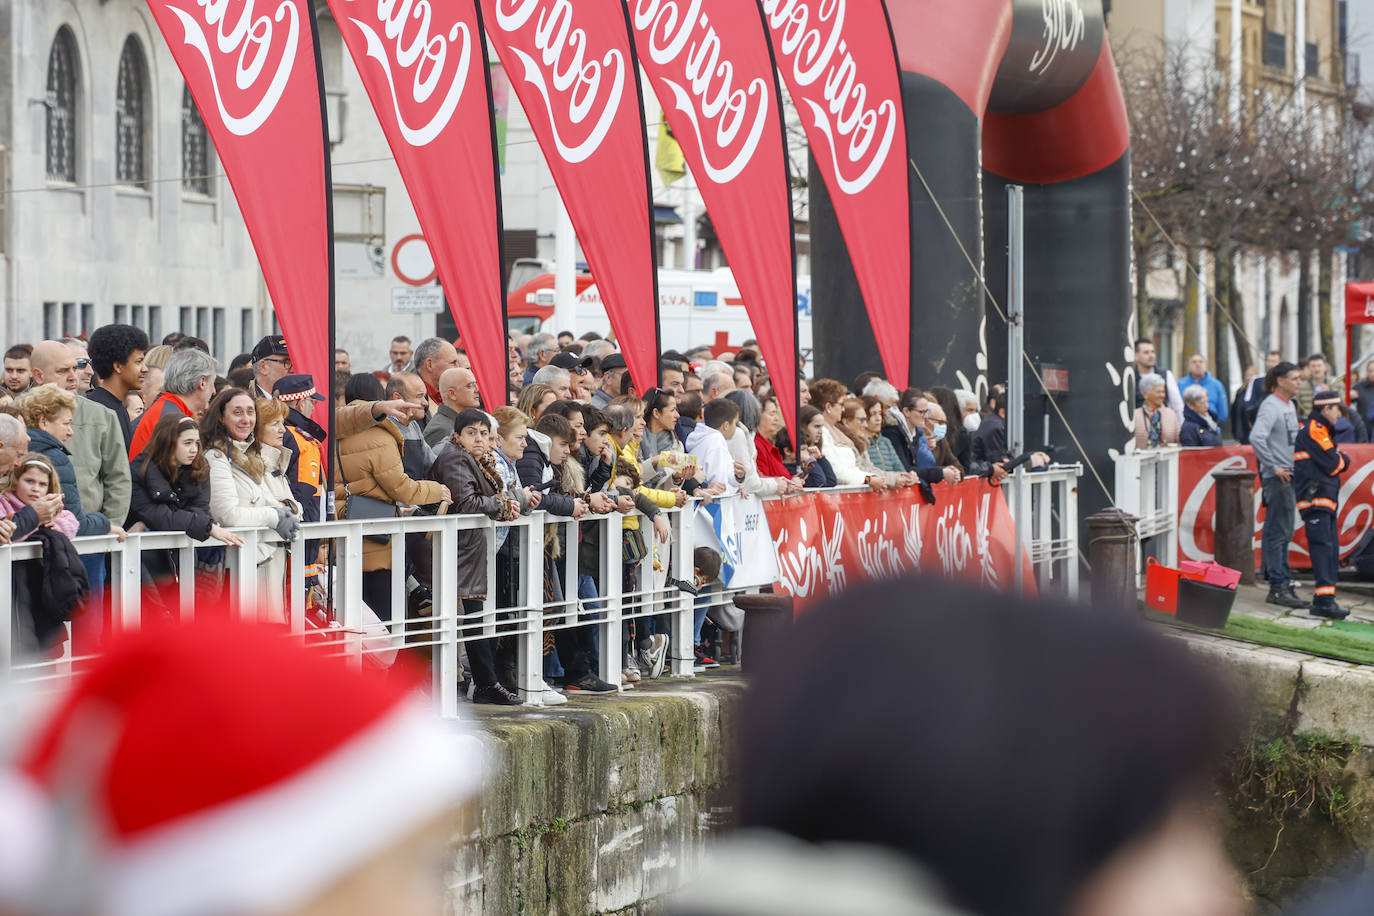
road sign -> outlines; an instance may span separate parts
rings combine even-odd
[[[391,261],[393,270],[401,281],[412,286],[421,287],[432,283],[437,277],[438,272],[426,240],[419,234],[412,234],[403,238],[394,246]]]
[[[391,311],[396,314],[415,314],[442,313],[445,307],[443,289],[437,285],[426,287],[395,287],[392,291]]]

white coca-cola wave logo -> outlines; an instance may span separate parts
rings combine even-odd
[[[974,554],[971,538],[962,521],[962,500],[960,504],[947,506],[941,514],[937,522],[935,534],[937,553],[946,575],[955,575],[963,572]]]
[[[690,120],[707,177],[716,184],[725,184],[737,178],[751,162],[761,140],[773,103],[768,83],[762,78],[754,78],[746,89],[736,85],[734,63],[722,57],[725,52],[719,35],[701,8],[703,0],[687,0],[684,10],[678,0],[638,0],[633,17],[633,27],[647,38],[649,57],[658,67],[681,64],[681,80],[664,76],[663,81],[673,94],[673,105]],[[714,122],[714,131],[708,130],[710,122]]]
[[[469,72],[473,41],[467,23],[457,22],[445,29],[442,23],[431,35],[433,11],[430,0],[346,0],[359,6],[376,6],[371,22],[350,16],[349,20],[365,36],[367,56],[379,64],[386,79],[397,124],[407,143],[422,148],[437,138],[448,125],[461,99]],[[398,90],[396,72],[412,71],[411,84],[404,100]],[[432,110],[426,121],[421,114],[417,125],[408,120],[407,112]],[[428,105],[442,87],[437,106]],[[374,26],[380,26],[386,40],[379,36]]]
[[[236,136],[248,136],[257,131],[274,112],[288,85],[297,56],[301,31],[300,12],[294,0],[282,0],[272,13],[256,15],[255,0],[242,0],[235,18],[229,15],[230,0],[197,0],[200,19],[169,1],[163,5],[183,24],[185,43],[199,53],[206,66],[221,120],[227,129]],[[222,84],[216,61],[225,62],[236,55],[233,84]]]
[[[1182,560],[1211,561],[1215,555],[1203,545],[1214,538],[1216,480],[1211,476],[1215,471],[1248,468],[1254,470],[1253,457],[1241,454],[1233,454],[1219,459],[1207,466],[1182,498],[1183,503],[1179,516],[1179,555]],[[1354,465],[1343,479],[1338,498],[1338,542],[1341,555],[1346,556],[1356,548],[1374,525],[1374,490],[1371,486],[1371,477],[1374,473],[1374,461]],[[1254,501],[1253,544],[1257,551],[1260,547],[1264,512],[1257,478]],[[1299,524],[1294,537],[1303,537],[1303,543],[1291,542],[1289,546],[1290,562],[1306,562],[1305,537]]]
[[[1086,36],[1085,15],[1079,0],[1042,0],[1042,13],[1044,24],[1042,35],[1044,45],[1033,57],[1028,66],[1030,72],[1042,74],[1048,71],[1060,51],[1072,51]]]
[[[517,46],[510,48],[523,65],[523,78],[537,91],[548,114],[554,142],[560,156],[570,165],[583,162],[595,153],[608,134],[621,105],[628,76],[626,57],[619,49],[611,48],[599,59],[588,60],[589,42],[585,29],[577,27],[572,0],[496,0],[495,27],[509,35],[519,32],[539,13],[531,36],[539,61]]]
[[[874,108],[868,104],[870,88],[860,77],[859,67],[843,35],[848,0],[762,0],[762,6],[782,57],[787,58],[796,86],[805,90],[820,80],[820,102],[801,91],[793,95],[810,111],[816,128],[824,137],[838,188],[846,195],[856,195],[868,188],[887,163],[899,125],[899,110],[894,99],[884,99]]]

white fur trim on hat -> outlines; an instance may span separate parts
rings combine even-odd
[[[39,786],[22,773],[12,769],[0,767],[0,903],[22,901],[29,898],[34,890],[32,886],[53,851],[54,831],[53,813],[47,797]]]
[[[417,705],[405,704],[327,758],[283,783],[138,837],[109,859],[102,889],[102,911],[112,916],[188,916],[273,910],[301,905],[430,818],[480,790],[484,754],[479,740]]]

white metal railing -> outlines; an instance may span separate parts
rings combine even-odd
[[[1115,505],[1136,518],[1136,531],[1142,547],[1136,553],[1136,571],[1138,583],[1142,585],[1145,568],[1143,556],[1144,550],[1166,565],[1176,567],[1178,559],[1179,447],[1168,447],[1159,449],[1141,450],[1115,456]],[[1149,546],[1144,543],[1151,538],[1155,539]]]
[[[1006,482],[1008,503],[1019,531],[1019,539],[1028,553],[1040,592],[1061,594],[1073,601],[1079,594],[1081,560],[1078,527],[1078,482],[1083,472],[1082,464],[1055,464],[1041,471],[1026,471],[1022,467]]]
[[[638,588],[625,591],[622,534],[627,517],[637,518],[647,543],[654,544],[653,526],[643,515],[591,514],[577,521],[538,511],[511,522],[497,523],[481,515],[415,516],[396,519],[344,520],[305,524],[290,544],[284,615],[288,631],[302,640],[326,641],[355,664],[388,664],[401,647],[428,647],[432,651],[433,696],[442,714],[455,715],[463,639],[502,637],[516,641],[517,683],[526,702],[538,705],[542,685],[544,633],[587,625],[597,626],[599,677],[620,687],[627,626],[666,616],[670,631],[668,674],[678,677],[694,676],[694,613],[728,604],[743,590],[714,587],[697,599],[654,576],[654,550],[638,563]],[[174,551],[181,574],[164,593],[182,622],[192,620],[210,598],[216,612],[246,617],[256,615],[259,571],[256,559],[260,541],[284,544],[270,529],[234,529],[244,540],[242,547],[225,547],[214,541],[194,542],[181,532],[135,532],[122,542],[110,536],[73,538],[80,555],[109,554],[111,574],[106,589],[114,633],[136,632],[146,620],[143,556],[150,551]],[[1077,595],[1078,584],[1077,480],[1082,468],[1072,464],[1029,474],[1022,498],[1008,491],[1014,513],[1028,499],[1029,536],[1025,543],[1043,590],[1056,583],[1069,598]],[[14,603],[6,599],[0,612],[0,686],[10,680],[58,682],[83,661],[68,638],[60,658],[16,657],[12,643]],[[363,600],[364,538],[389,534],[391,621],[377,621]],[[487,541],[485,587],[480,610],[465,614],[457,587],[459,533],[479,530]],[[692,580],[696,500],[679,509],[663,510],[672,529],[665,564],[673,579]],[[328,625],[309,617],[303,557],[307,539],[329,545],[330,560],[319,564],[331,599]],[[429,551],[433,613],[409,618],[407,568],[413,550]],[[599,528],[598,598],[579,599],[580,530]],[[562,537],[562,601],[545,601],[545,526],[557,527]],[[226,574],[220,594],[204,588],[195,564],[195,549],[219,546],[225,551]],[[12,596],[15,564],[40,558],[40,546],[26,543],[0,547],[0,595]],[[513,606],[500,607],[497,552],[499,530],[515,541],[516,564],[509,574]],[[863,492],[861,488],[833,488],[825,492]]]

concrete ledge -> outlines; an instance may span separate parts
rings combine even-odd
[[[498,916],[509,914],[600,914],[632,911],[674,890],[697,866],[706,834],[732,821],[730,751],[736,708],[746,686],[736,671],[680,680],[665,678],[619,696],[575,698],[562,708],[531,710],[463,706],[464,713],[474,712],[487,732],[490,761],[489,786],[473,833],[458,840],[448,878],[452,910]]]
[[[1278,733],[1272,726],[1281,722],[1282,730],[1298,733],[1317,731],[1349,734],[1366,747],[1374,747],[1374,668],[1309,655],[1285,649],[1254,645],[1216,636],[1164,627],[1165,636],[1181,641],[1228,685],[1236,699],[1264,731]]]

